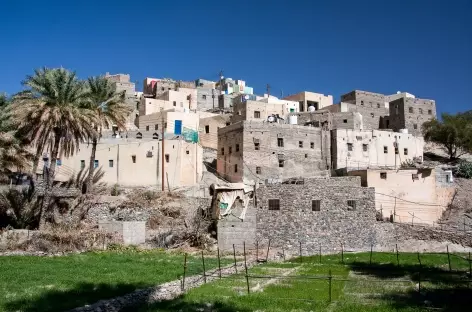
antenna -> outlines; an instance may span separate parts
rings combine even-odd
[[[269,99],[270,96],[270,89],[272,87],[268,84],[267,83],[266,88],[268,96]]]

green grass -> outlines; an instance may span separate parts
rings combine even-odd
[[[132,251],[88,253],[59,257],[13,256],[0,257],[0,311],[61,311],[93,303],[100,300],[127,294],[139,288],[143,288],[178,279],[183,273],[183,255],[152,251],[140,252]],[[201,273],[202,266],[200,258],[188,257],[188,262],[187,276]],[[207,269],[217,267],[217,259],[206,257],[205,264]],[[222,265],[229,263],[229,260],[222,260]]]
[[[392,312],[397,311],[407,312],[426,311],[467,311],[472,305],[472,286],[468,289],[468,283],[459,283],[469,279],[469,264],[464,255],[450,256],[452,270],[449,272],[448,255],[436,254],[420,254],[421,267],[416,253],[400,253],[398,263],[396,253],[372,253],[372,259],[370,253],[345,253],[341,264],[341,255],[321,256],[321,264],[318,256],[298,258],[284,263],[270,263],[252,268],[249,272],[249,280],[250,294],[247,293],[247,285],[244,273],[210,283],[189,291],[184,295],[176,299],[132,308],[128,310],[145,312],[158,311],[212,311],[217,312],[275,311],[339,311],[343,312],[366,311]],[[331,302],[329,298],[329,271],[333,277],[331,285]],[[277,279],[261,278],[264,276],[285,276]],[[421,292],[418,292],[418,285],[421,281]]]

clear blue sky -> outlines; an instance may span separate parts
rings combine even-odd
[[[264,93],[266,83],[271,84],[273,95],[287,94],[307,90],[334,95],[337,101],[340,95],[354,89],[358,89],[390,94],[399,90],[411,92],[417,96],[437,100],[438,112],[452,112],[471,109],[472,79],[472,6],[471,0],[391,1],[340,0],[320,1],[311,0],[271,1],[215,1],[211,0],[189,1],[185,0],[173,1],[146,0],[136,1],[81,0],[74,1],[0,0],[0,90],[10,94],[21,90],[20,81],[35,68],[43,66],[54,67],[62,66],[77,71],[80,77],[109,73],[129,73],[140,89],[144,77],[170,77],[182,80],[193,80],[199,77],[216,80],[219,70],[223,69],[226,77],[244,79],[259,94]]]

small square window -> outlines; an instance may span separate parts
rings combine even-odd
[[[399,150],[398,147],[395,147],[395,154],[399,154]]]
[[[422,114],[423,114],[423,109],[421,108],[419,108],[419,113]]]
[[[227,121],[226,126],[229,126],[230,124],[230,122],[228,122]]]
[[[409,113],[413,113],[414,112],[413,107],[409,107]]]
[[[206,125],[205,128],[205,132],[207,135],[210,131],[210,129],[209,125]]]
[[[166,89],[163,87],[161,87],[161,91],[164,91]]]
[[[224,155],[224,148],[225,147],[221,148],[221,155]]]
[[[186,150],[186,154],[189,155],[190,153],[190,151],[188,150]]]
[[[388,152],[388,147],[386,146],[384,146],[384,154],[387,154]]]
[[[387,172],[380,172],[380,178],[383,179],[387,179]]]
[[[229,149],[229,154],[232,154],[232,146],[230,146]]]
[[[363,106],[364,105],[364,101],[361,101],[361,105]]]
[[[155,124],[155,130],[158,130],[159,126],[158,124]]]
[[[303,141],[299,141],[299,148],[303,148]]]
[[[132,163],[136,163],[136,156],[134,155],[132,155]]]
[[[347,143],[347,147],[348,151],[353,151],[353,144],[351,143]]]
[[[404,148],[404,155],[408,155],[408,149],[406,148]]]
[[[284,167],[284,160],[279,160],[279,167]]]
[[[256,167],[256,174],[261,174],[261,167]]]
[[[238,166],[236,163],[234,166],[234,172],[237,173],[238,171]]]
[[[268,209],[271,210],[280,210],[280,200],[278,199],[269,199],[268,202]]]
[[[167,129],[167,122],[164,123],[164,128]]]
[[[368,151],[368,144],[363,144],[363,151],[366,152]]]
[[[60,159],[56,159],[56,166],[62,166],[62,160]]]
[[[85,160],[81,160],[80,163],[80,168],[83,169],[85,168]]]
[[[314,142],[310,142],[310,148],[313,149],[314,149]]]
[[[254,111],[254,118],[260,118],[261,114],[260,116],[260,111]]]
[[[149,126],[150,125],[146,126],[146,131],[149,131]]]
[[[348,210],[355,210],[356,208],[356,201],[354,200],[348,200],[347,203],[348,206]]]
[[[305,158],[308,158],[308,154],[305,154]]]
[[[207,96],[206,95],[202,95],[202,99],[206,100]]]
[[[412,180],[419,180],[419,178],[418,174],[412,174]]]
[[[109,160],[109,167],[112,168],[114,167],[114,161],[113,160]]]
[[[255,150],[260,150],[260,143],[254,143],[255,147]]]
[[[431,115],[432,115],[432,110],[428,110],[428,114]]]
[[[418,125],[417,124],[413,124],[413,127],[415,130],[418,129]]]
[[[284,142],[283,138],[279,138],[277,139],[278,147],[284,147]]]
[[[173,101],[173,106],[176,106],[176,101]]]
[[[239,144],[236,144],[235,150],[237,151],[235,152],[239,152]]]
[[[99,160],[94,160],[94,168],[98,168],[99,166]]]
[[[380,103],[377,103],[377,108],[380,108]]]
[[[344,118],[343,123],[347,123],[347,121],[349,120],[345,119]]]
[[[320,207],[321,201],[319,200],[312,200],[312,211],[320,211]]]

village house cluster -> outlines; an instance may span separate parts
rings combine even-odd
[[[126,74],[109,75],[105,76],[116,84],[118,91],[125,91],[127,102],[132,110],[125,129],[109,129],[99,142],[94,166],[104,171],[103,182],[125,186],[150,186],[172,188],[199,185],[205,170],[212,170],[224,181],[252,187],[241,197],[246,222],[254,222],[253,232],[231,223],[231,218],[220,223],[219,238],[222,243],[235,243],[230,237],[256,236],[269,230],[259,220],[278,218],[276,213],[285,211],[302,223],[308,219],[296,209],[312,214],[326,215],[327,211],[343,211],[342,216],[362,220],[367,218],[388,219],[397,222],[431,223],[437,221],[450,199],[452,192],[452,173],[425,166],[423,162],[424,142],[421,131],[423,123],[436,117],[436,104],[434,100],[417,98],[409,93],[382,94],[357,90],[341,95],[339,103],[334,103],[333,96],[306,91],[280,98],[270,94],[256,95],[245,81],[222,77],[217,81],[198,79],[194,81],[180,81],[164,78],[145,78],[142,92],[136,91],[135,85]],[[59,160],[57,179],[65,181],[73,174],[87,168],[91,147],[82,143],[78,153],[71,157]],[[221,209],[238,209],[237,200],[220,207],[213,207],[218,218],[227,214]],[[203,151],[214,151],[215,162],[204,164]],[[293,221],[284,231],[295,230],[298,223]],[[212,195],[224,192],[226,188],[217,188]],[[318,228],[309,235],[317,235]],[[247,195],[251,200],[242,198]]]

